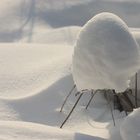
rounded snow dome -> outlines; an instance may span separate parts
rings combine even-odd
[[[134,110],[131,114],[127,116],[121,126],[120,131],[121,135],[123,139],[124,140],[140,140],[140,109],[135,109],[137,110]]]
[[[97,15],[87,22],[83,28],[82,28],[77,40],[76,45],[74,50],[73,61],[73,76],[75,83],[77,86],[78,90],[89,89],[114,89],[118,92],[124,91],[128,86],[128,81],[133,74],[138,70],[139,66],[139,54],[137,42],[135,40],[126,24],[117,16],[111,13],[102,13]]]

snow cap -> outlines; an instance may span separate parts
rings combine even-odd
[[[118,92],[124,91],[128,86],[129,81],[130,77],[136,73],[139,68],[139,54],[138,45],[132,34],[131,34],[127,25],[117,16],[111,13],[102,13],[95,16],[85,24],[86,25],[82,28],[77,40],[76,45],[74,50],[73,61],[73,77],[79,91],[85,89],[114,89]]]

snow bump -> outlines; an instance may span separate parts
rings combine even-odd
[[[82,28],[77,40],[77,42],[74,50],[73,61],[73,74],[74,80],[77,86],[78,90],[87,89],[116,89],[117,92],[121,92],[125,90],[128,86],[129,80],[132,75],[134,75],[139,68],[139,55],[138,46],[133,36],[130,32],[126,24],[117,16],[111,13],[102,13],[97,15],[87,22],[83,28]]]

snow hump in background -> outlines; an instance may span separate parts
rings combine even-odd
[[[117,16],[113,14],[109,13],[102,13],[97,15],[87,22],[86,24],[82,29],[79,35],[75,48],[73,58],[73,75],[75,83],[77,86],[78,90],[87,89],[114,89],[118,92],[124,91],[128,86],[128,82],[131,76],[135,74],[138,69],[139,61],[139,54],[138,47],[137,43],[132,35],[129,30],[126,24]]]
[[[128,115],[121,126],[120,132],[123,139],[124,140],[140,140],[140,108],[135,110],[129,115]]]

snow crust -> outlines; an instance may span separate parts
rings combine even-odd
[[[128,86],[128,81],[131,76],[135,74],[139,67],[139,53],[138,46],[133,36],[130,32],[126,24],[117,16],[113,14],[109,13],[102,13],[97,15],[87,22],[85,26],[81,30],[75,48],[73,58],[73,74],[74,80],[77,86],[78,90],[87,89],[114,89],[119,92],[124,91]]]
[[[140,140],[140,108],[139,108],[135,110],[128,116],[127,116],[123,122],[123,123],[120,130],[121,135],[123,139],[124,140]]]

